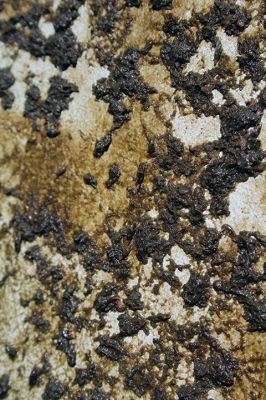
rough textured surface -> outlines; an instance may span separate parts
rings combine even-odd
[[[265,200],[266,103],[264,81],[265,56],[263,23],[264,1],[228,0],[81,0],[51,1],[13,0],[0,2],[0,237],[0,398],[14,399],[75,400],[211,400],[261,400],[265,398],[266,345],[265,256],[266,239]]]

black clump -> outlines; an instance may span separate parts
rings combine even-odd
[[[6,344],[5,349],[6,352],[10,359],[13,360],[16,358],[17,354],[17,349],[13,346],[9,344]]]
[[[115,24],[119,17],[119,14],[116,0],[110,0],[106,1],[107,0],[100,2],[95,1],[93,5],[93,10],[94,14],[98,17],[97,26],[97,32],[99,36],[104,36],[112,34],[115,28]]]
[[[76,322],[75,313],[76,313],[78,309],[79,301],[78,297],[74,294],[76,287],[74,284],[69,284],[66,288],[62,296],[59,306],[59,315],[61,319],[65,322],[69,322],[74,323]]]
[[[155,257],[159,262],[164,256],[164,254],[167,250],[167,242],[163,239],[161,239],[159,234],[160,230],[158,226],[153,223],[150,219],[144,219],[144,221],[138,225],[135,235],[135,242],[137,257],[139,261],[146,263],[149,256]]]
[[[259,296],[261,293],[259,287],[255,290],[252,288],[251,284],[255,284],[260,282],[264,282],[266,278],[265,269],[262,273],[255,270],[254,265],[258,260],[260,256],[260,247],[265,245],[265,237],[249,232],[242,231],[236,238],[236,242],[239,248],[240,252],[239,256],[234,264],[229,281],[218,281],[214,282],[214,289],[218,291],[222,291],[227,294],[233,295],[240,304],[243,304],[244,312],[244,317],[249,323],[249,331],[266,332],[266,305],[265,296],[261,298]]]
[[[208,188],[208,190],[216,196],[220,194],[225,194],[229,192],[233,187],[236,180],[237,174],[237,170],[236,166],[232,163],[227,163],[225,158],[221,157],[216,160],[208,165],[202,176],[202,182],[204,186]]]
[[[116,338],[112,338],[105,336],[103,336],[99,338],[100,344],[96,350],[97,354],[101,356],[104,356],[112,360],[117,361],[121,359],[123,355],[127,355],[120,340]]]
[[[229,135],[235,132],[241,131],[248,128],[255,126],[258,122],[260,118],[260,116],[257,112],[251,108],[253,107],[237,106],[235,105],[230,107],[226,107],[223,111],[220,116],[223,129],[223,135]]]
[[[105,134],[101,139],[97,140],[95,146],[93,154],[96,158],[100,158],[105,152],[107,152],[112,142],[112,135],[109,131],[109,133]]]
[[[115,242],[114,240],[112,244],[112,245],[108,247],[106,251],[108,260],[112,266],[116,267],[120,267],[121,264],[126,257],[126,253],[120,241]]]
[[[195,306],[202,307],[206,306],[209,296],[209,281],[208,277],[204,276],[201,276],[200,274],[193,272],[191,272],[190,278],[188,282],[184,285],[182,296],[186,304],[190,306]]]
[[[63,279],[63,274],[61,269],[60,266],[53,266],[50,271],[51,276],[53,281],[55,282],[59,281]]]
[[[41,376],[46,374],[50,371],[51,367],[51,365],[47,356],[48,355],[44,355],[42,358],[42,365],[40,366],[34,366],[32,370],[31,371],[29,378],[29,385],[32,387],[39,385]]]
[[[211,387],[211,385],[220,386],[232,386],[238,369],[238,363],[236,359],[227,351],[224,350],[219,353],[218,351],[212,351],[209,358],[205,359],[198,358],[194,359],[194,371],[196,380],[204,384],[204,386]]]
[[[77,63],[78,59],[82,53],[82,49],[81,45],[77,42],[75,37],[71,30],[67,30],[62,33],[56,33],[50,37],[48,39],[45,45],[45,54],[49,56],[55,66],[60,68],[63,72],[65,70],[70,66],[75,67]]]
[[[85,400],[111,400],[110,396],[101,389],[97,387],[97,388],[88,391],[88,393],[89,397],[86,397]]]
[[[96,365],[94,363],[90,363],[86,368],[76,368],[75,372],[76,372],[74,383],[78,384],[79,387],[82,387],[93,380],[95,378],[97,371]]]
[[[28,320],[31,324],[35,326],[40,332],[45,333],[49,331],[51,325],[49,321],[44,318],[41,311],[38,311],[34,310]]]
[[[126,6],[131,7],[140,7],[141,3],[141,0],[126,0]]]
[[[9,109],[11,108],[14,101],[14,95],[8,89],[14,84],[15,80],[15,79],[12,73],[11,73],[9,69],[0,69],[0,97],[2,100],[2,105],[4,109]]]
[[[249,12],[245,8],[223,0],[224,1],[216,1],[216,6],[219,10],[221,25],[225,28],[225,32],[230,35],[239,35],[249,24],[251,20],[251,16]]]
[[[168,10],[172,8],[172,0],[151,0],[152,9],[158,11],[163,9],[167,9]]]
[[[74,250],[78,252],[80,254],[85,253],[91,248],[92,242],[92,241],[89,235],[83,231],[81,230],[82,231],[75,232],[73,236],[73,238]]]
[[[66,29],[69,28],[73,21],[79,16],[79,12],[78,11],[79,7],[85,3],[85,0],[65,0],[62,5],[61,3],[56,11],[55,17],[53,19],[53,24],[56,31],[61,31]]]
[[[158,313],[158,314],[150,316],[149,319],[150,320],[152,324],[156,324],[161,322],[165,322],[169,320],[170,318],[170,314],[168,314]]]
[[[110,167],[109,172],[109,177],[106,183],[106,187],[109,189],[110,189],[118,182],[121,175],[120,169],[118,165],[119,164],[114,164]]]
[[[259,82],[264,77],[265,73],[265,69],[264,64],[261,58],[260,41],[258,38],[253,37],[251,38],[245,38],[239,40],[238,45],[239,56],[237,60],[241,69],[247,74],[247,76],[251,78],[253,82]]]
[[[202,400],[205,398],[204,395],[208,389],[201,386],[196,384],[197,385],[184,385],[179,388],[177,392],[179,400],[189,400],[193,399],[198,400]]]
[[[33,300],[34,300],[36,305],[39,305],[44,303],[45,302],[44,293],[42,289],[38,288],[34,296],[33,295]]]
[[[152,400],[167,400],[170,398],[167,395],[167,393],[165,389],[161,388],[156,388],[154,392],[154,394],[151,399]]]
[[[76,350],[74,346],[71,342],[72,337],[69,335],[65,335],[66,329],[63,329],[58,336],[54,338],[54,342],[57,349],[65,353],[67,357],[68,365],[73,368],[76,364]]]
[[[113,123],[114,128],[118,128],[124,124],[124,122],[129,121],[130,119],[130,115],[132,111],[132,107],[127,107],[123,102],[123,101],[110,100],[108,111],[112,116],[113,114]]]
[[[8,393],[9,389],[9,376],[7,374],[3,374],[0,378],[0,398],[2,399],[6,397]]]
[[[8,110],[6,109],[11,109],[14,101],[15,99],[15,97],[13,93],[9,91],[7,91],[5,95],[2,98],[2,105],[3,109]]]
[[[251,16],[249,12],[244,8],[242,8],[232,2],[224,0],[216,0],[213,8],[206,14],[200,17],[201,22],[203,25],[202,34],[203,32],[203,38],[209,40],[214,40],[217,27],[220,25],[225,28],[225,32],[229,35],[239,35],[249,24],[251,20]]]
[[[36,85],[32,85],[26,92],[26,98],[24,110],[24,115],[33,118],[37,118],[41,116],[41,94],[40,90]]]
[[[257,300],[257,301],[249,299],[249,301],[244,301],[244,311],[245,311],[244,315],[245,319],[249,322],[249,330],[255,332],[266,332],[266,298],[261,299],[263,300]]]
[[[163,27],[163,30],[167,35],[172,36],[176,36],[182,34],[184,34],[185,30],[189,25],[189,22],[187,21],[179,21],[171,15],[166,15],[165,19],[165,23]]]
[[[141,162],[138,166],[137,174],[135,179],[136,183],[136,185],[139,189],[140,188],[144,180],[145,174],[145,165],[142,163]]]
[[[180,37],[176,38],[171,42],[165,42],[161,49],[161,56],[163,61],[173,74],[179,71],[182,66],[189,61],[191,57],[196,51],[197,47],[195,42],[191,34],[185,32],[185,33],[180,34]]]
[[[149,105],[148,101],[149,95],[156,91],[142,81],[140,75],[139,66],[140,52],[134,49],[127,49],[121,56],[113,60],[111,71],[108,78],[103,78],[97,81],[97,83],[93,88],[93,92],[97,100],[102,100],[107,103],[109,103],[109,107],[108,111],[114,116],[114,129],[120,127],[124,122],[129,120],[132,109],[125,106],[122,99],[126,96],[130,98],[134,98],[141,101],[146,110]]]
[[[43,400],[58,400],[62,398],[65,393],[66,389],[66,387],[59,381],[56,378],[52,377],[51,377],[46,385],[44,393],[42,395]]]
[[[165,156],[160,164],[160,167],[164,170],[170,170],[179,159],[182,155],[184,151],[184,147],[180,139],[173,137],[173,135],[169,133],[168,133],[165,140],[167,148],[167,153],[166,158]]]
[[[74,84],[71,83],[64,79],[59,76],[55,76],[50,79],[50,87],[48,91],[48,95],[46,99],[43,103],[41,108],[41,112],[45,119],[48,124],[53,123],[58,120],[63,110],[68,109],[69,104],[71,100],[70,96],[75,92],[78,92],[78,87]]]
[[[39,382],[39,378],[42,374],[42,369],[35,366],[31,371],[29,378],[29,384],[31,387],[36,386],[36,384]]]
[[[136,334],[146,326],[146,320],[140,316],[138,315],[131,317],[127,314],[121,314],[118,318],[119,322],[120,334],[123,336],[132,336]]]
[[[103,288],[96,296],[96,298],[94,304],[96,311],[101,312],[107,312],[112,310],[116,310],[116,304],[119,299],[117,292],[117,287],[115,284],[111,283],[107,283]]]
[[[55,173],[55,176],[58,178],[64,175],[67,169],[67,167],[66,163],[62,163],[57,169]]]
[[[72,93],[78,92],[78,87],[59,76],[55,76],[50,79],[50,85],[47,97],[44,101],[41,101],[41,94],[39,88],[34,85],[29,88],[26,93],[26,98],[24,115],[33,119],[44,118],[46,125],[47,136],[52,137],[56,137],[59,133],[58,129],[59,119],[62,111],[68,109]]]
[[[145,395],[146,392],[152,388],[154,384],[152,378],[152,377],[148,372],[147,373],[143,367],[143,366],[135,365],[127,375],[125,381],[125,386],[133,391],[140,398]]]
[[[145,262],[149,256],[151,256],[154,252],[158,250],[160,242],[159,231],[159,227],[153,224],[151,220],[146,219],[137,227],[135,237],[135,242],[137,253],[137,258],[141,261]]]
[[[93,187],[94,188],[98,187],[97,186],[97,182],[98,183],[96,179],[92,174],[88,173],[86,173],[85,175],[84,173],[83,180],[86,185],[89,185]]]
[[[141,310],[144,308],[144,304],[141,300],[141,294],[136,290],[132,290],[127,294],[127,298],[124,301],[128,308],[134,311]]]
[[[75,66],[82,52],[81,44],[76,42],[76,38],[70,29],[70,25],[79,16],[78,9],[84,2],[84,0],[68,0],[59,6],[54,16],[51,20],[56,31],[55,34],[47,38],[41,32],[38,25],[41,17],[50,13],[49,4],[43,5],[35,5],[26,13],[20,13],[6,21],[1,22],[1,40],[8,44],[12,44],[16,43],[19,47],[29,52],[36,57],[50,56],[53,63],[63,71],[70,66]]]

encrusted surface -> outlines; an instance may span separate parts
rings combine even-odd
[[[0,304],[0,398],[17,399],[133,400],[139,398],[147,400],[265,399],[266,357],[265,248],[266,244],[265,195],[265,155],[266,145],[264,69],[265,57],[263,22],[264,1],[126,0],[0,1],[0,177],[1,181]]]

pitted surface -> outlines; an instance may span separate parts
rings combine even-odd
[[[97,0],[33,1],[0,1],[0,101],[1,169],[0,366],[0,398],[17,399],[133,400],[260,399],[265,398],[265,303],[265,117],[263,1]]]

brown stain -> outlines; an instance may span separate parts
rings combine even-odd
[[[61,135],[53,139],[47,138],[44,132],[32,133],[29,120],[13,116],[8,125],[4,122],[0,126],[1,143],[10,143],[4,147],[2,164],[5,169],[11,171],[9,175],[14,177],[2,183],[5,189],[19,185],[18,191],[26,198],[33,192],[37,193],[41,203],[48,194],[54,198],[59,209],[67,209],[69,213],[69,218],[74,230],[81,228],[85,229],[89,234],[104,231],[106,215],[115,213],[117,217],[123,215],[128,208],[127,186],[135,186],[135,177],[139,162],[145,160],[147,152],[147,142],[142,125],[142,109],[140,105],[136,104],[131,120],[114,134],[112,144],[108,152],[98,160],[93,155],[95,140],[73,140],[67,131],[62,130]],[[112,190],[106,188],[109,168],[113,163],[117,163],[121,171],[121,178]],[[88,172],[92,173],[98,181],[98,185],[96,189],[86,185],[83,181],[83,175]],[[57,177],[56,172],[61,165],[66,165],[66,172],[61,176]],[[27,143],[25,147],[19,147],[16,143],[22,140]],[[10,129],[14,131],[12,139],[10,140]],[[2,113],[2,121],[6,120],[6,114]],[[33,138],[37,143],[29,143]],[[12,140],[15,141],[12,149]]]
[[[193,12],[198,13],[207,13],[213,5],[214,4],[214,0],[173,0],[173,9],[172,11],[173,15],[179,18],[186,19],[190,18],[191,14],[193,14]]]
[[[1,17],[1,19],[6,19],[12,17],[16,15],[18,10],[22,13],[28,12],[30,8],[35,4],[36,4],[36,0],[7,0],[9,1],[4,1],[3,8],[2,12],[0,13]],[[46,0],[38,0],[38,4],[45,4]]]
[[[258,400],[263,400],[266,392],[266,358],[264,349],[266,345],[266,333],[253,332],[249,332],[247,321],[243,318],[244,312],[243,307],[239,304],[233,302],[229,305],[228,303],[225,310],[217,310],[212,313],[211,323],[212,327],[211,331],[214,337],[221,333],[225,336],[226,343],[230,352],[239,360],[239,369],[233,386],[228,389],[223,389],[225,397],[231,400],[239,400],[253,399],[252,392],[258,396],[254,398]],[[234,331],[238,333],[240,339],[235,341],[233,335]]]
[[[131,23],[130,30],[123,47],[127,48],[131,47],[139,49],[144,48],[149,40],[157,41],[162,39],[162,28],[164,21],[162,13],[155,12],[150,10],[150,5],[149,1],[144,1],[142,7],[138,8],[132,8],[130,11]]]
[[[241,400],[245,400],[250,397],[252,400],[251,396],[253,392],[257,396],[256,399],[261,400],[265,399],[266,389],[266,359],[264,350],[266,347],[266,333],[258,333],[256,334],[247,332],[244,336],[242,347],[237,351],[236,355],[240,361],[240,370],[238,375],[239,377],[230,391],[231,399],[234,400],[240,399]]]

